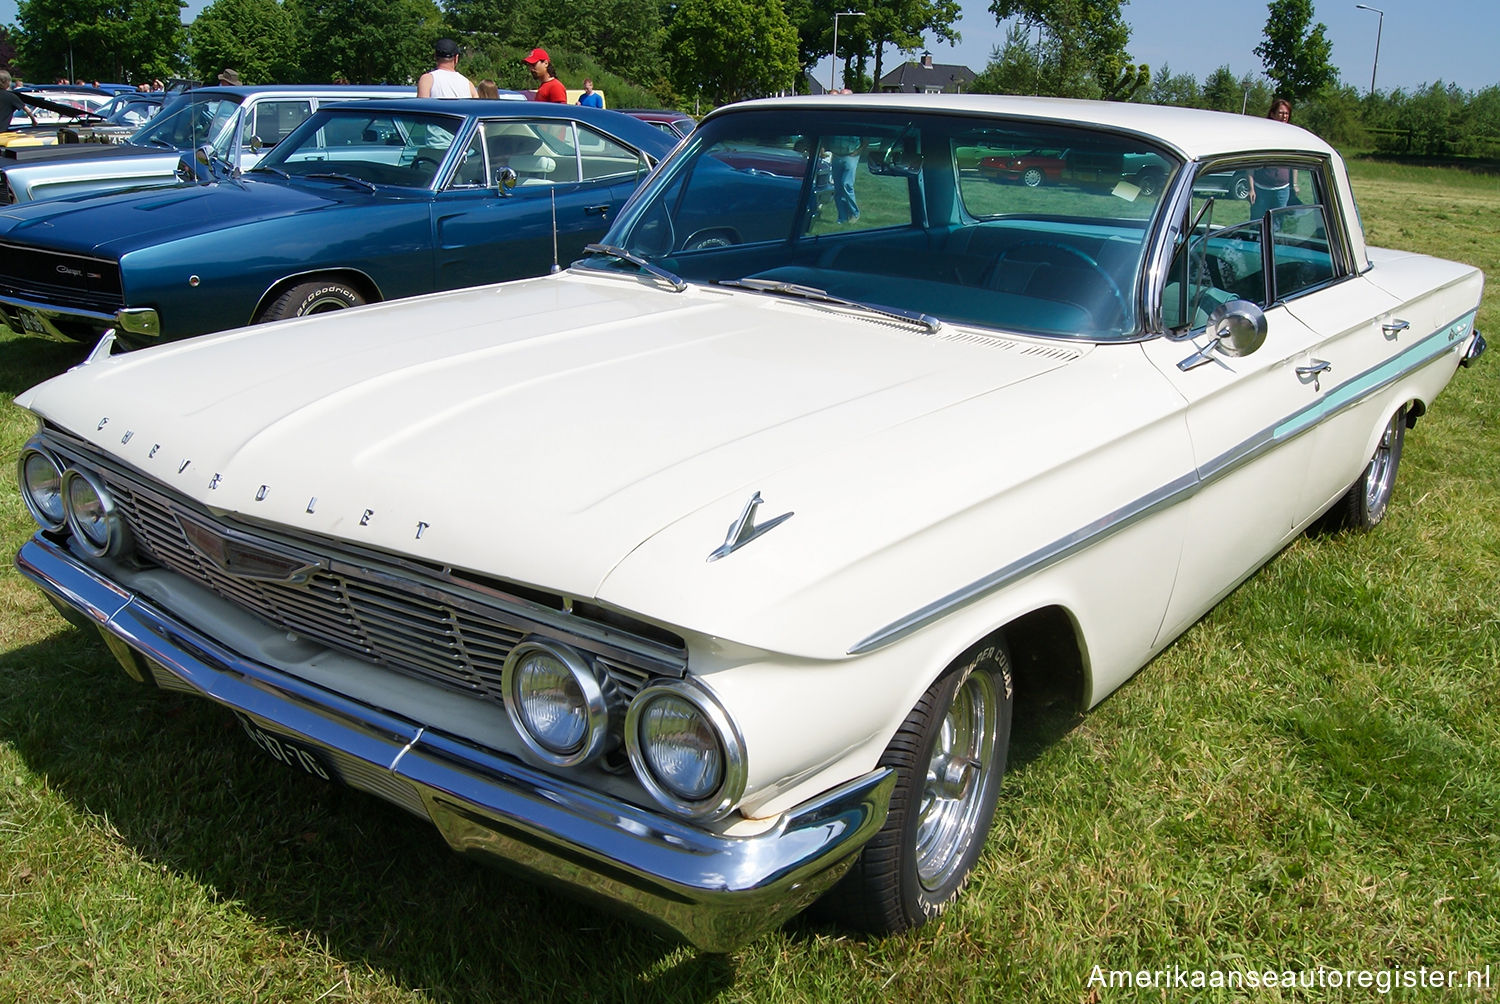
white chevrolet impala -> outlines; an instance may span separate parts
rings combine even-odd
[[[1342,160],[1328,145],[1296,126],[1212,112],[1020,98],[888,95],[748,102],[710,114],[623,209],[603,243],[557,274],[202,337],[141,352],[112,352],[108,335],[85,364],[18,397],[40,422],[19,463],[20,486],[39,528],[16,562],[74,621],[96,628],[132,677],[226,705],[266,754],[293,768],[368,791],[432,821],[451,844],[621,906],[711,950],[731,947],[813,902],[850,927],[889,933],[931,920],[962,889],[990,831],[1017,699],[1046,695],[1090,708],[1307,527],[1371,528],[1390,502],[1405,434],[1485,343],[1473,327],[1483,276],[1470,266],[1366,246]],[[1035,185],[979,168],[1030,157],[1048,165]]]

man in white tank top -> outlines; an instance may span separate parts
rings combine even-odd
[[[459,56],[459,48],[456,42],[447,38],[437,40],[434,48],[435,68],[420,77],[417,84],[418,97],[451,98],[478,97],[477,90],[471,81],[455,69]]]

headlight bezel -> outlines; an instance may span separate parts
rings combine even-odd
[[[66,464],[51,451],[29,443],[22,451],[17,462],[17,482],[24,504],[34,520],[45,530],[52,532],[62,531],[67,525],[66,497],[61,485],[66,471]],[[55,473],[57,485],[57,506],[60,514],[55,518],[48,514],[36,498],[37,493],[27,472],[28,461],[33,458],[39,458],[50,466]]]
[[[685,680],[666,680],[652,683],[641,690],[629,706],[624,730],[627,752],[638,781],[657,802],[672,812],[695,819],[716,820],[726,815],[738,804],[746,786],[747,764],[743,737],[716,696],[699,682]],[[713,732],[723,763],[720,777],[711,794],[696,799],[685,796],[658,777],[653,761],[647,754],[641,732],[644,717],[654,702],[665,697],[672,697],[691,705]]]
[[[502,671],[502,688],[505,708],[513,726],[529,751],[543,762],[560,767],[577,767],[597,758],[610,747],[611,719],[615,718],[612,681],[595,663],[570,646],[541,637],[527,637],[517,644],[507,656]],[[580,693],[584,725],[584,735],[570,747],[562,748],[549,742],[541,736],[517,688],[523,681],[520,674],[526,658],[539,653],[556,660],[568,673]]]
[[[79,467],[70,465],[62,472],[62,491],[67,527],[78,546],[95,557],[110,557],[122,555],[128,549],[129,527],[112,495],[103,485],[98,475]],[[98,540],[86,529],[73,498],[73,487],[81,481],[93,494],[100,507],[101,516],[97,523],[103,528],[103,541]]]

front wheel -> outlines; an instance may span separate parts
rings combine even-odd
[[[1371,458],[1360,477],[1328,512],[1324,518],[1323,527],[1330,530],[1346,529],[1365,532],[1379,524],[1385,516],[1393,491],[1403,446],[1406,427],[1406,410],[1403,406],[1391,417]]]
[[[1045,180],[1044,172],[1038,168],[1033,167],[1025,170],[1022,175],[1021,180],[1026,187],[1036,188],[1041,186]]]
[[[819,912],[845,926],[875,934],[895,933],[926,923],[942,913],[966,883],[976,863],[992,823],[1006,761],[1012,714],[1013,684],[1008,656],[1001,645],[985,646],[951,667],[928,689],[892,739],[879,763],[894,770],[897,777],[885,825],[861,852],[852,868],[819,904]]]
[[[362,294],[347,284],[336,280],[319,280],[299,284],[286,290],[266,307],[256,318],[257,323],[298,317],[361,305],[367,302]]]

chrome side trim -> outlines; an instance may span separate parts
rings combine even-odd
[[[938,620],[955,609],[1047,567],[1125,529],[1144,518],[1185,500],[1207,486],[1261,457],[1270,450],[1312,429],[1318,422],[1353,407],[1445,353],[1471,332],[1477,311],[1470,311],[1405,349],[1400,354],[1350,380],[1275,425],[1261,430],[1202,466],[1039,549],[888,624],[849,647],[847,655],[864,654],[894,642]]]
[[[672,931],[706,951],[726,951],[798,912],[836,881],[885,820],[895,775],[886,768],[870,772],[793,809],[756,836],[734,837],[708,831],[564,781],[497,754],[238,655],[149,602],[119,587],[68,551],[38,533],[18,553],[15,567],[79,622],[91,623],[125,659],[142,660],[160,680],[234,709],[325,752],[345,783],[427,816],[454,849],[486,857],[534,877],[559,881],[578,895],[594,898]]]

